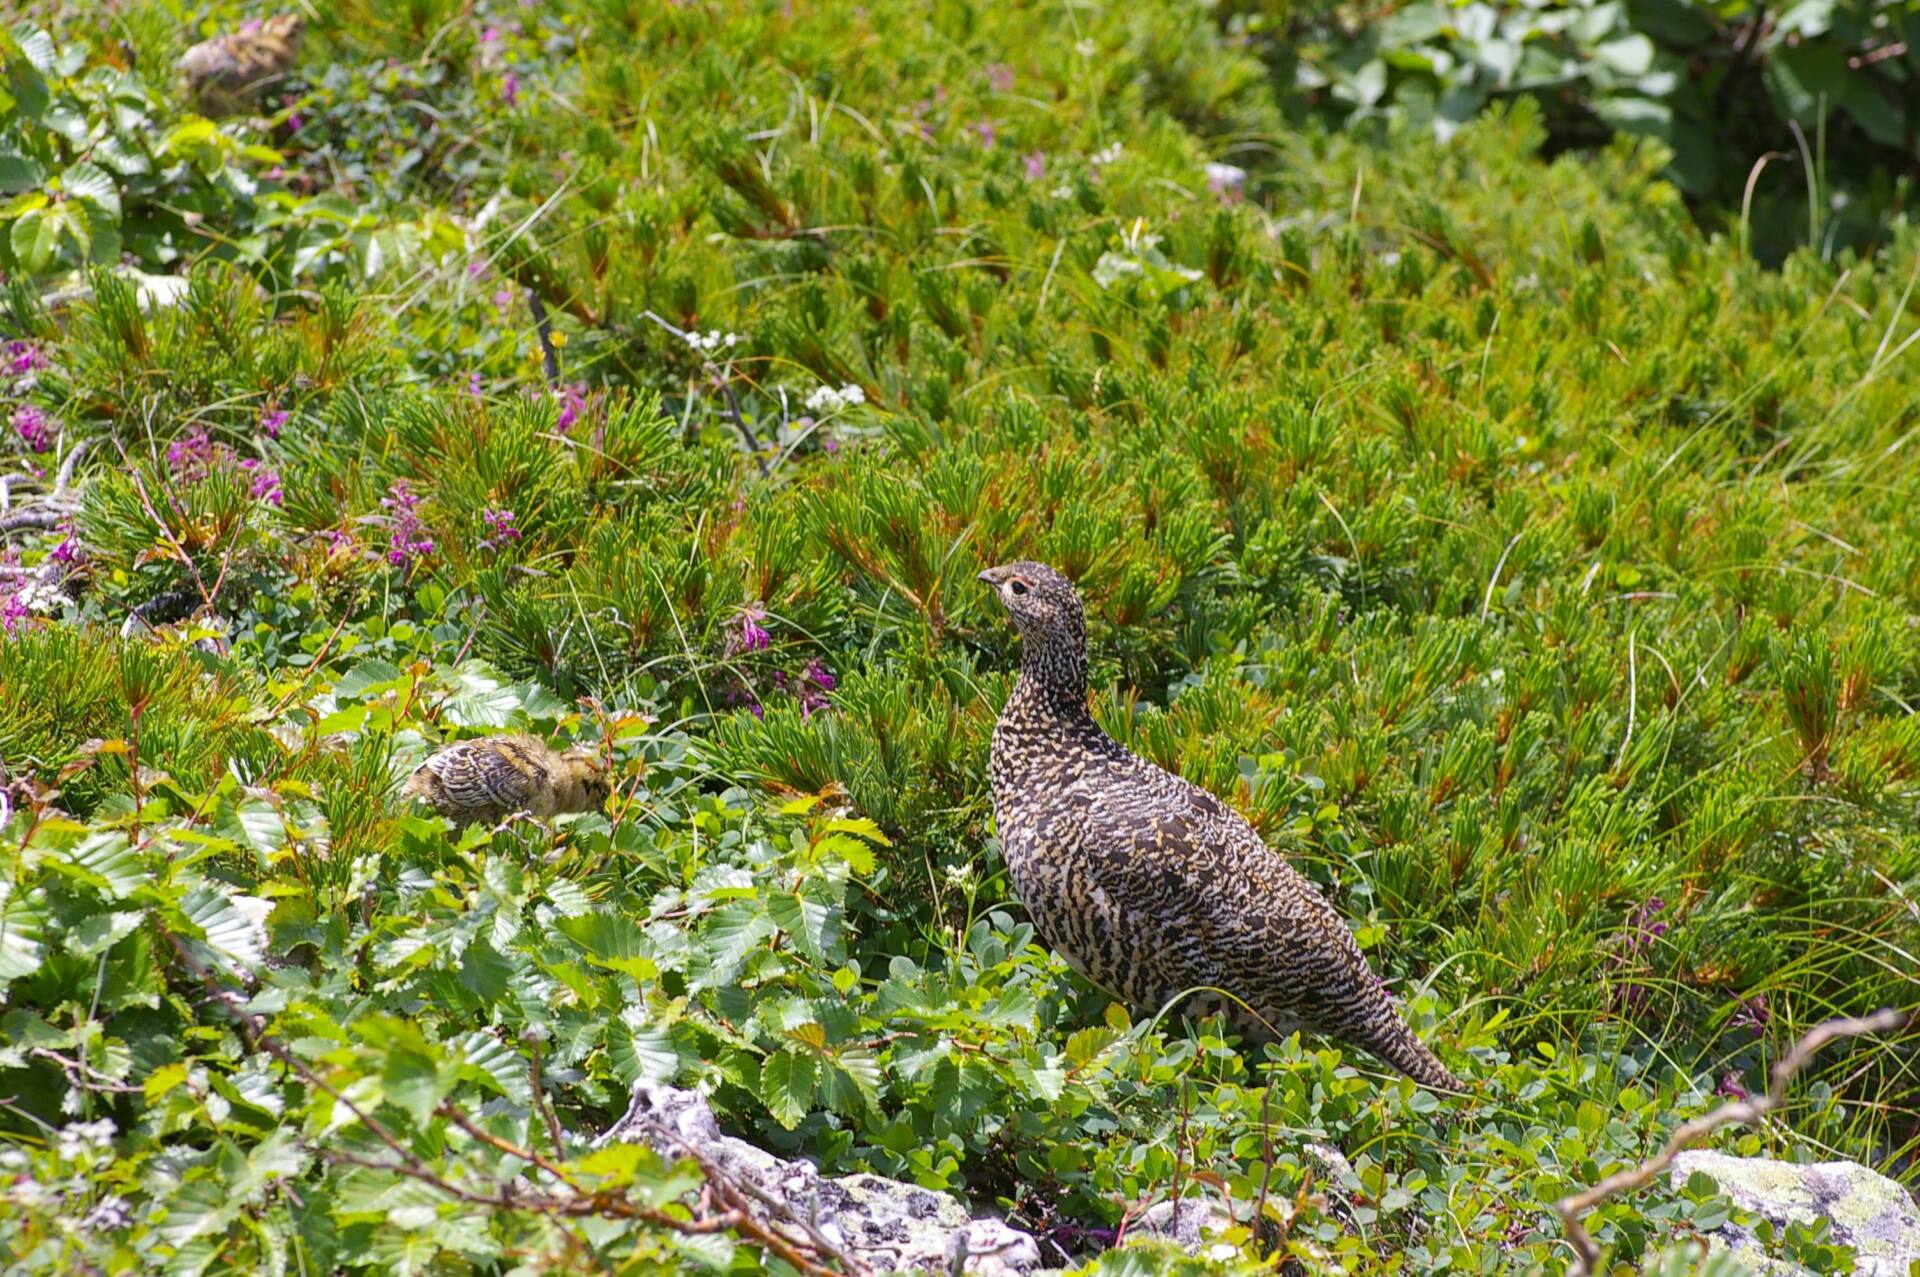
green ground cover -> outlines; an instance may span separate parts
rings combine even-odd
[[[781,1267],[757,1247],[672,1226],[686,1168],[555,1138],[607,1126],[642,1076],[706,1090],[731,1128],[772,1149],[962,1194],[1115,1273],[1174,1261],[1100,1247],[1131,1211],[1182,1192],[1263,1204],[1238,1266],[1524,1273],[1568,1264],[1554,1200],[1656,1150],[1677,1123],[1750,1090],[1803,1031],[1826,1017],[1920,1004],[1920,231],[1895,219],[1873,257],[1811,249],[1763,267],[1738,221],[1704,234],[1645,138],[1544,158],[1542,109],[1519,97],[1438,140],[1414,125],[1367,136],[1294,127],[1270,65],[1204,5],[1140,4],[338,4],[313,15],[295,73],[251,116],[201,121],[165,70],[189,43],[244,16],[146,1],[32,14],[8,36],[0,115],[9,489],[1,620],[0,1253],[25,1272],[522,1272]],[[992,843],[987,742],[1018,653],[976,571],[1021,556],[1059,565],[1088,596],[1098,717],[1129,746],[1226,796],[1329,895],[1473,1100],[1445,1103],[1311,1038],[1256,1055],[1176,1016],[1136,1023],[1034,941]],[[391,798],[409,768],[438,743],[508,727],[605,747],[622,787],[605,813],[459,835]],[[1848,1157],[1920,1181],[1920,1026],[1829,1048],[1766,1128],[1722,1131],[1716,1147],[1790,1158]],[[1731,1209],[1699,1186],[1632,1194],[1588,1220],[1616,1263],[1691,1272],[1690,1241]],[[1306,1140],[1342,1148],[1360,1175],[1349,1225],[1317,1197]],[[553,1186],[531,1152],[562,1166],[603,1205],[572,1216],[500,1197]],[[1849,1257],[1804,1236],[1779,1246],[1816,1271],[1845,1271]]]

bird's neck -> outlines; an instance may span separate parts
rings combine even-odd
[[[1089,717],[1086,705],[1087,685],[1087,668],[1084,629],[1023,636],[1021,671],[1009,704],[1044,716],[1077,720]]]

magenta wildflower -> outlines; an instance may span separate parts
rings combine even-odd
[[[517,515],[510,509],[488,508],[482,515],[487,534],[480,543],[481,548],[491,550],[520,539],[522,534],[516,523]]]
[[[822,448],[830,456],[838,453],[842,446],[840,441],[837,437],[831,436],[827,436],[822,442]]]
[[[48,362],[35,344],[29,341],[15,339],[7,342],[5,348],[5,356],[8,369],[12,375],[19,376],[44,368]]]
[[[990,86],[994,91],[1004,93],[1011,91],[1014,83],[1014,74],[1011,68],[1004,63],[994,62],[987,65],[984,69],[984,73]]]
[[[516,106],[519,90],[519,83],[516,75],[509,71],[503,78],[501,98],[508,107]]]
[[[1739,1100],[1751,1099],[1750,1093],[1737,1073],[1729,1069],[1723,1076],[1716,1088],[1715,1094]]]
[[[53,432],[49,418],[43,410],[33,404],[23,404],[12,413],[10,421],[21,440],[32,452],[41,453],[49,451],[53,445]]]
[[[1023,158],[1025,176],[1030,180],[1040,180],[1045,176],[1047,167],[1047,160],[1044,153],[1037,151],[1026,154]]]
[[[277,472],[253,457],[240,461],[241,468],[253,475],[249,493],[254,499],[263,500],[278,508],[284,503],[280,477]]]
[[[289,116],[287,122],[288,126],[292,133],[298,133],[304,126],[304,118],[297,112]]]
[[[11,636],[15,633],[20,623],[30,616],[30,610],[20,597],[18,592],[9,592],[0,603],[0,627],[6,635]]]
[[[258,423],[261,431],[270,439],[278,441],[282,429],[291,417],[287,410],[269,409],[262,413]]]
[[[980,121],[973,126],[983,149],[990,150],[996,145],[997,137],[997,132],[994,121],[989,119]]]
[[[82,546],[76,536],[69,531],[48,555],[51,560],[69,566],[78,560]]]
[[[389,495],[382,499],[382,505],[391,512],[391,529],[387,559],[393,565],[410,571],[418,561],[435,550],[435,542],[425,535],[426,531],[416,513],[421,498],[412,491],[409,481],[397,478],[390,487]]]
[[[823,693],[835,691],[837,685],[837,676],[817,658],[812,658],[804,670],[804,677]]]
[[[503,287],[491,296],[492,302],[498,312],[504,316],[511,308],[515,298],[511,288]]]
[[[740,631],[738,637],[739,649],[745,651],[763,650],[770,646],[770,634],[762,623],[766,616],[764,608],[757,603],[742,609]]]
[[[500,41],[502,35],[498,27],[489,26],[484,29],[481,39],[483,44],[494,44]]]
[[[205,428],[196,426],[169,444],[166,453],[167,464],[177,479],[197,480],[205,476],[214,456],[214,444]]]
[[[567,433],[585,409],[584,383],[577,383],[559,389],[555,393],[561,398],[562,408],[556,423],[556,430],[561,433]]]
[[[1734,1015],[1730,1018],[1729,1027],[1748,1027],[1755,1037],[1763,1034],[1772,1017],[1766,995],[1761,993],[1748,998],[1739,999]]]
[[[470,373],[466,392],[471,396],[477,398],[482,397],[483,391],[481,374],[477,370]]]

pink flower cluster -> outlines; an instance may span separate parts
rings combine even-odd
[[[4,356],[7,371],[13,376],[18,377],[47,367],[47,360],[36,344],[29,341],[15,339],[6,342]]]
[[[170,443],[166,451],[166,457],[171,476],[184,483],[199,483],[217,470],[232,466],[251,475],[250,496],[279,508],[284,503],[281,479],[277,471],[258,458],[235,458],[231,449],[214,441],[204,427],[195,427]]]
[[[555,428],[560,433],[567,433],[586,409],[585,388],[584,383],[576,383],[559,389],[554,392],[560,399],[562,406]]]
[[[517,526],[515,513],[510,509],[491,508],[483,512],[482,518],[488,533],[479,543],[482,550],[492,550],[521,539],[522,533]]]
[[[435,545],[418,517],[417,510],[421,498],[412,491],[409,481],[397,478],[390,486],[389,495],[380,502],[390,513],[390,535],[387,559],[393,565],[409,571],[422,559],[434,551]]]
[[[10,418],[10,422],[24,445],[33,453],[44,453],[52,449],[55,432],[50,419],[43,410],[32,404],[24,404],[14,410]]]

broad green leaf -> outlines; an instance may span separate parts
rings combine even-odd
[[[69,929],[65,938],[66,949],[78,957],[91,957],[105,951],[132,932],[144,921],[146,914],[138,911],[118,911],[95,914]]]
[[[215,825],[217,834],[261,855],[269,855],[286,845],[286,829],[280,813],[269,803],[256,799],[249,799],[238,804],[222,803]]]
[[[766,904],[768,916],[783,930],[790,934],[801,952],[815,962],[839,961],[840,912],[837,906],[829,906],[785,891],[768,894]]]
[[[586,950],[594,964],[630,975],[636,980],[650,980],[658,974],[658,968],[646,952],[647,941],[640,927],[627,917],[611,913],[598,912],[576,917],[559,919],[555,928]]]
[[[667,1030],[654,1026],[631,1027],[621,1018],[609,1025],[607,1040],[609,1056],[616,1077],[630,1088],[636,1081],[669,1082],[677,1075],[680,1065],[680,1056]]]
[[[64,221],[52,207],[27,211],[13,221],[10,233],[11,248],[21,269],[31,274],[45,273],[52,264],[57,251]]]
[[[477,1030],[449,1046],[461,1076],[477,1082],[520,1104],[531,1102],[532,1094],[529,1060],[492,1033]]]
[[[334,686],[334,696],[339,699],[363,699],[378,695],[402,685],[408,679],[399,668],[384,660],[373,658],[357,664]]]
[[[117,221],[121,215],[121,201],[118,187],[111,175],[91,161],[80,161],[68,167],[61,175],[61,182],[69,197],[91,204]]]
[[[90,835],[63,856],[52,862],[52,866],[103,890],[115,898],[124,898],[152,877],[145,866],[145,855],[133,849],[126,835],[118,831],[102,831]]]
[[[783,1050],[768,1057],[761,1067],[760,1095],[775,1120],[788,1130],[795,1128],[811,1108],[816,1086],[817,1066],[814,1058]]]
[[[45,180],[44,171],[38,163],[25,156],[12,153],[0,153],[0,194],[14,195],[38,188]]]
[[[5,901],[0,906],[0,983],[37,972],[43,959],[47,920],[40,903],[31,895],[21,893],[15,883],[0,883],[0,897]]]
[[[264,959],[265,933],[262,927],[244,915],[226,889],[209,885],[194,888],[181,902],[181,912],[203,930],[206,944],[229,965],[245,970],[257,968]]]

